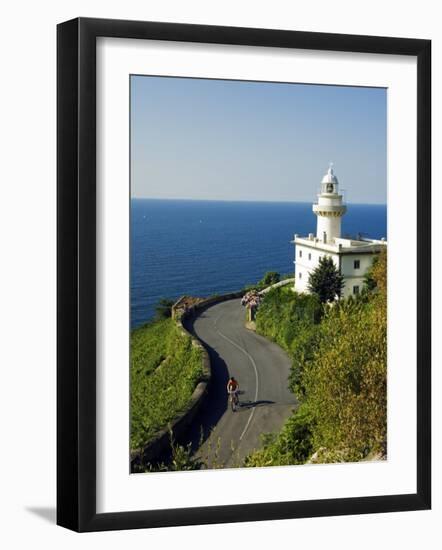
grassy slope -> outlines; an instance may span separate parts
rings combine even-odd
[[[181,332],[172,319],[164,319],[144,326],[131,332],[131,448],[136,449],[148,442],[178,414],[184,410],[197,384],[203,377],[201,350],[192,346],[191,338]]]
[[[347,300],[328,310],[319,323],[314,323],[311,314],[315,306],[308,306],[309,298],[276,292],[266,297],[257,315],[257,330],[277,342],[289,352],[293,361],[290,387],[297,395],[301,404],[298,410],[286,423],[280,434],[268,438],[264,449],[250,456],[246,463],[250,466],[281,465],[303,463],[316,452],[315,460],[319,462],[353,461],[377,454],[384,454],[386,450],[386,366],[387,352],[386,329],[386,259],[384,255],[374,269],[373,275],[377,285],[376,292],[368,294],[356,300]]]

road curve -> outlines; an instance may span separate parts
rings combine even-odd
[[[278,431],[285,420],[297,406],[296,398],[288,389],[288,378],[291,362],[286,353],[277,345],[244,327],[245,311],[238,298],[216,304],[204,310],[192,321],[188,323],[188,327],[204,344],[210,355],[212,370],[212,377],[208,398],[199,415],[195,420],[190,436],[194,446],[211,467],[231,467],[240,466],[244,457],[252,451],[261,447],[261,434]],[[228,408],[226,389],[228,378],[233,375],[238,381],[240,386],[240,397],[241,407],[235,413]]]

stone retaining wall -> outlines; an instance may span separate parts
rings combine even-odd
[[[184,334],[192,338],[192,344],[201,349],[203,365],[203,378],[196,387],[185,410],[172,421],[169,426],[160,431],[156,437],[143,448],[130,452],[131,470],[132,472],[135,465],[145,464],[153,461],[170,450],[170,440],[172,433],[174,440],[181,440],[190,426],[192,422],[207,396],[211,377],[211,367],[209,355],[199,339],[188,330],[189,321],[195,317],[203,310],[217,303],[241,297],[244,293],[240,291],[219,296],[215,296],[202,301],[183,312],[177,316],[176,306],[182,301],[181,297],[172,308],[173,317]]]

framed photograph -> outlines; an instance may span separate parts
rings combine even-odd
[[[430,393],[431,149],[430,40],[81,18],[59,24],[58,31],[58,368],[57,523],[78,532],[429,509],[431,505]]]

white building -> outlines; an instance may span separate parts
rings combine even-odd
[[[341,238],[341,219],[347,209],[343,201],[343,196],[339,193],[338,182],[331,165],[322,181],[317,203],[313,205],[313,211],[317,217],[317,229],[316,236],[309,234],[306,238],[294,234],[295,254],[295,283],[294,287],[297,292],[308,292],[309,274],[318,266],[320,258],[325,255],[331,257],[344,278],[343,298],[361,292],[364,282],[364,276],[367,270],[371,267],[374,255],[378,254],[387,244],[386,239],[378,240]]]

